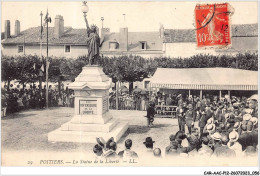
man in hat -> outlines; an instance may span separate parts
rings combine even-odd
[[[169,138],[170,140],[170,145],[165,148],[165,154],[166,158],[168,156],[175,156],[177,155],[177,151],[178,143],[179,142],[175,141],[176,137],[173,133],[172,136],[171,134]]]
[[[257,148],[253,146],[249,146],[245,149],[244,153],[246,157],[256,157],[257,155]]]
[[[143,141],[143,143],[146,147],[148,153],[154,152],[153,151],[153,143],[155,143],[155,141],[153,141],[151,137],[147,137],[144,143]]]
[[[203,130],[207,123],[207,121],[210,117],[203,111],[202,110],[201,116],[199,121],[200,133],[201,137],[203,134]]]
[[[93,151],[95,154],[96,155],[95,158],[97,160],[101,159],[103,156],[103,151],[102,147],[98,144],[97,144],[93,147]]]
[[[122,151],[121,150],[118,154],[119,157],[125,159],[138,158],[138,157],[137,153],[132,150],[131,149],[132,145],[132,141],[131,139],[127,139],[125,142],[125,147],[126,149]]]
[[[229,135],[229,141],[227,145],[230,149],[234,150],[236,154],[236,156],[242,156],[242,145],[238,142],[237,142],[239,138],[239,134],[235,131],[232,131]]]
[[[215,150],[214,148],[214,152],[213,155],[217,157],[222,157],[226,158],[235,157],[236,155],[235,151],[231,149],[227,146],[228,142],[229,141],[227,136],[223,135],[221,138],[221,140],[222,146],[218,147]]]
[[[153,151],[153,155],[157,158],[161,158],[161,149],[159,148],[155,148]]]
[[[155,104],[153,102],[149,102],[149,106],[147,110],[147,123],[148,127],[149,127],[153,126],[153,122],[152,124],[154,118],[155,112],[156,114],[155,108]]]
[[[213,120],[215,120],[219,123],[224,122],[225,118],[224,120],[224,110],[223,112],[224,105],[222,103],[218,103],[218,107],[215,113],[215,119]]]
[[[183,108],[183,104],[181,104],[177,107],[176,112],[176,114],[178,118],[179,131],[181,131],[185,132],[185,124],[184,113],[185,113]]]
[[[184,103],[182,96],[182,94],[180,94],[176,97],[178,100],[178,107],[179,105]]]
[[[211,140],[209,145],[212,149],[217,150],[215,149],[222,146],[222,140],[221,142],[222,135],[220,133],[216,132],[214,134],[210,135],[211,139]]]
[[[189,104],[188,107],[188,109],[185,114],[185,122],[188,128],[189,133],[191,134],[191,129],[194,124],[196,116],[195,112],[194,112],[192,104]]]
[[[109,139],[106,144],[105,148],[106,148],[102,158],[114,158],[114,159],[118,158],[118,156],[116,152],[117,146],[116,142],[115,142],[113,137]]]
[[[198,150],[198,154],[203,157],[209,157],[213,154],[213,150],[208,146],[209,142],[209,139],[205,136],[201,138],[202,143],[201,148]]]
[[[241,127],[242,130],[240,136],[239,135],[238,141],[242,146],[242,151],[244,151],[250,142],[251,138],[250,140],[251,136],[247,133],[247,126],[246,124],[242,124]]]

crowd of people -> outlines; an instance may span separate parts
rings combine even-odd
[[[178,155],[182,154],[193,155],[205,155],[209,156],[213,155],[219,157],[225,157],[249,155],[253,155],[256,153],[258,144],[258,104],[257,99],[238,98],[234,96],[223,98],[204,96],[202,100],[198,97],[192,97],[184,98],[181,94],[177,96],[176,102],[178,106],[176,111],[176,115],[178,119],[178,123],[179,131],[170,137],[170,145],[166,149],[166,155]],[[152,127],[156,112],[154,108],[156,102],[150,102],[150,105],[147,111],[147,121],[148,127]],[[182,142],[185,138],[189,144],[185,147],[182,146]]]
[[[2,110],[2,116],[6,116],[8,112],[9,113],[19,112],[20,111],[30,109],[44,109],[46,106],[46,86],[43,87],[41,91],[40,91],[39,87],[34,86],[36,85],[31,85],[29,89],[23,89],[18,86],[15,89],[12,85],[8,90],[6,85],[2,90],[1,98]],[[69,106],[73,107],[74,106],[74,102],[73,91],[69,90],[68,88],[64,89],[61,89],[60,92],[55,88],[53,88],[50,84],[49,88],[48,93],[49,91],[48,98],[48,106],[50,107],[65,106]]]
[[[149,98],[148,93],[144,92],[131,92],[133,93],[125,92],[119,92],[118,95],[118,110],[135,110],[146,111],[148,106]],[[110,109],[116,109],[116,94],[115,92],[111,92],[109,101],[110,103]]]

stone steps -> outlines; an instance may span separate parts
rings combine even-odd
[[[92,132],[110,132],[118,123],[119,122],[118,119],[113,119],[115,118],[111,119],[105,124],[78,124],[69,122],[62,125],[61,128],[62,131],[75,131]]]
[[[97,137],[103,137],[103,139],[107,141],[110,137],[114,137],[114,139],[117,143],[127,130],[128,128],[128,122],[120,122],[109,132],[97,132],[75,131],[64,131],[60,128],[49,133],[48,134],[48,141],[55,142],[69,142],[88,143],[97,143],[96,140]]]

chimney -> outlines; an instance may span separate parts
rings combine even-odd
[[[55,20],[54,32],[54,36],[57,40],[58,39],[63,35],[64,31],[64,21],[63,16],[59,15],[56,15]]]
[[[159,34],[160,36],[159,37],[163,39],[164,37],[164,28],[162,24],[160,25]]]
[[[124,28],[120,28],[119,37],[119,49],[122,51],[128,51],[128,28],[126,27]]]
[[[5,23],[5,33],[4,37],[5,39],[10,38],[10,20],[6,20]]]
[[[105,36],[109,34],[110,34],[110,28],[101,28],[101,35],[100,33],[101,37],[101,40],[104,40]]]
[[[20,33],[20,22],[21,21],[17,20],[15,22],[15,36],[18,36]]]

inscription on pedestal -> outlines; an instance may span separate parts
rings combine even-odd
[[[79,100],[79,114],[82,115],[97,115],[97,100]]]

